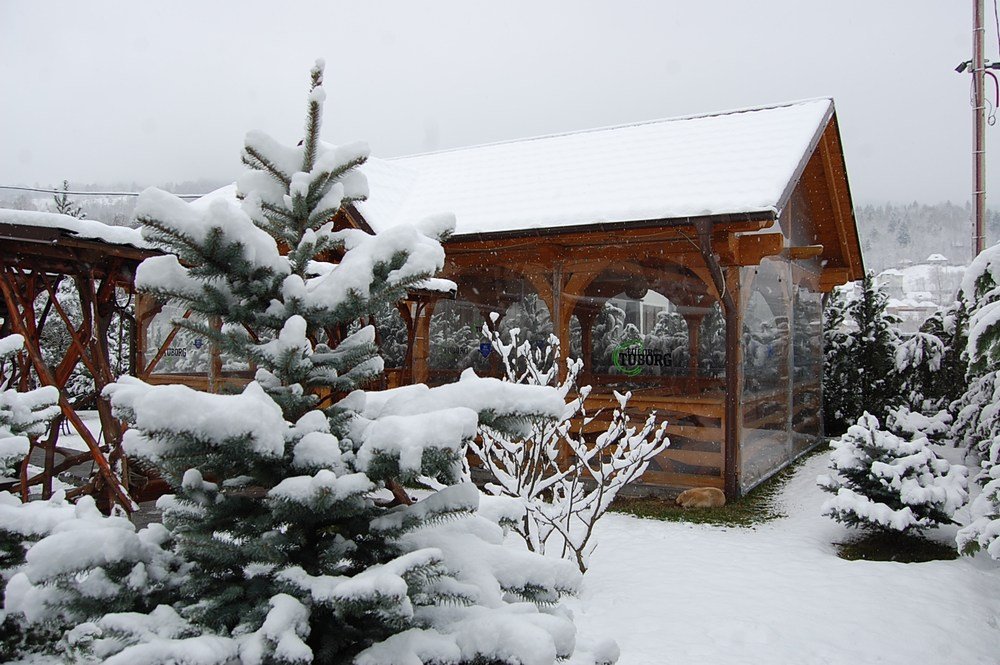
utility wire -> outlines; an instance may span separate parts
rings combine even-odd
[[[0,185],[0,189],[26,191],[54,194],[65,194],[77,196],[111,196],[134,197],[139,196],[140,192],[102,192],[80,191],[69,191],[61,189],[54,189],[4,185]],[[183,199],[197,199],[206,195],[204,194],[174,194],[174,196]]]

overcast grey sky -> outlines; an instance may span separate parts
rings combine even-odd
[[[967,201],[971,182],[970,76],[954,73],[954,66],[971,56],[971,2],[954,0],[794,0],[685,2],[475,2],[64,2],[0,0],[0,184],[113,181],[157,182],[236,177],[244,132],[260,128],[287,142],[297,140],[303,118],[309,66],[317,56],[328,60],[325,138],[330,141],[367,140],[377,156],[389,156],[658,118],[821,96],[835,97],[855,201]],[[1000,127],[989,129],[991,204],[1000,201]],[[987,2],[987,59],[1000,60],[991,3]]]

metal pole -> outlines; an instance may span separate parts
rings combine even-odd
[[[973,0],[974,17],[972,70],[973,80],[973,132],[973,208],[974,216],[973,257],[977,256],[984,248],[985,184],[985,145],[984,138],[985,128],[984,73],[985,69],[984,56],[984,0]]]

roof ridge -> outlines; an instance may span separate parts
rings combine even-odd
[[[669,122],[690,120],[770,110],[824,101],[833,106],[834,100],[830,95],[783,102],[724,110],[715,112],[692,114],[624,123],[613,125],[511,139],[497,141],[391,157],[381,157],[381,161],[392,162],[421,157],[457,152],[474,149],[521,143],[614,130],[632,127],[637,127]]]

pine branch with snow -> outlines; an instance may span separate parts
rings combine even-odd
[[[967,500],[967,470],[964,466],[951,464],[932,451],[925,437],[907,441],[882,428],[875,417],[866,412],[844,435],[831,442],[830,463],[832,474],[820,476],[817,481],[823,489],[836,495],[823,503],[822,514],[853,527],[904,532],[917,531],[953,522],[952,516]]]

